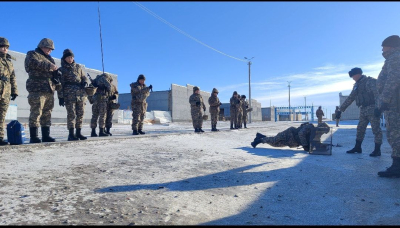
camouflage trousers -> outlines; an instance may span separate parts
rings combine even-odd
[[[70,101],[66,101],[65,104],[65,105],[67,112],[67,128],[69,129],[78,128],[82,128],[83,119],[85,106],[85,101],[78,101],[74,102]]]
[[[238,111],[237,114],[237,125],[241,126],[243,122],[243,111]]]
[[[238,121],[238,114],[236,109],[230,108],[230,122],[231,124],[235,124],[236,125]]]
[[[105,121],[107,109],[107,100],[105,99],[94,99],[94,102],[92,106],[92,116],[90,126],[91,128],[95,128],[97,127],[97,123],[98,121],[99,128],[105,128]]]
[[[372,106],[362,107],[360,109],[360,113],[359,122],[357,126],[356,140],[359,141],[363,141],[365,136],[366,130],[369,122],[371,125],[372,131],[374,135],[374,142],[378,144],[382,144],[382,132],[380,126],[380,118],[374,116],[374,105],[370,105]]]
[[[391,157],[393,158],[395,157],[400,158],[400,113],[391,111],[386,111],[384,114],[386,121],[387,136],[388,140],[389,143],[392,148],[392,153]]]
[[[317,119],[318,117],[318,123],[322,123],[322,116],[318,116]]]
[[[279,133],[274,137],[267,137],[261,138],[262,143],[266,143],[274,147],[283,147],[287,146],[292,148],[293,147],[297,147],[301,144],[296,140],[295,136],[296,134],[296,128],[294,127],[290,127],[284,131]]]
[[[28,96],[28,102],[30,106],[29,127],[50,127],[51,125],[51,113],[54,107],[54,94],[52,93],[38,92],[31,92]]]
[[[149,105],[145,102],[131,102],[132,112],[132,124],[131,126],[133,131],[143,130],[143,123],[147,109],[147,105]]]
[[[218,120],[219,114],[219,112],[210,112],[211,118],[211,123],[212,125],[216,125]]]
[[[243,114],[242,119],[243,123],[247,123],[248,121],[248,113],[247,112],[243,112]]]
[[[203,109],[199,108],[191,108],[191,114],[193,126],[195,128],[202,128],[203,120],[203,113],[204,115]]]
[[[5,132],[5,119],[9,105],[10,101],[10,98],[0,98],[0,138],[4,138]]]
[[[340,119],[336,119],[336,125],[338,128],[340,120]]]
[[[108,103],[107,107],[106,118],[105,127],[108,128],[112,128],[112,121],[115,110],[116,109],[111,109],[111,103]]]

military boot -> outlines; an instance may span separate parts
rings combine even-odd
[[[381,156],[381,149],[380,151],[381,144],[379,144],[375,143],[375,147],[374,151],[368,156],[374,157],[379,156]]]
[[[199,132],[205,132],[201,129],[203,128],[198,128]]]
[[[219,131],[220,130],[216,128],[216,125],[218,124],[214,124],[214,129],[215,131]]]
[[[362,141],[360,141],[356,140],[356,144],[354,148],[346,152],[347,153],[362,153],[362,150],[361,145]]]
[[[92,128],[91,135],[91,137],[98,137],[97,133],[96,132],[96,128]]]
[[[36,127],[30,127],[30,143],[40,143],[42,142],[41,139],[38,138],[38,128]]]
[[[76,137],[80,139],[78,140],[85,140],[88,138],[84,136],[81,134],[81,128],[76,128]]]
[[[262,139],[263,138],[255,138],[253,142],[251,142],[251,146],[254,148],[256,148],[256,147],[258,144],[263,142]]]
[[[41,127],[42,135],[42,142],[55,142],[55,138],[52,138],[50,135],[50,127]]]
[[[72,129],[69,129],[68,141],[73,141],[80,140],[75,136],[74,132],[74,128],[70,128]]]
[[[144,134],[146,133],[141,130],[143,129],[138,129],[138,133],[140,134]]]
[[[110,129],[111,128],[107,127],[105,132],[109,135],[112,136],[111,132],[110,134]]]
[[[233,127],[233,123],[231,121],[230,125],[230,129],[235,129]]]
[[[378,172],[378,175],[381,177],[400,177],[400,158],[398,157],[393,157],[393,162],[391,166],[392,167],[387,168],[386,171],[382,171]]]
[[[109,136],[109,134],[107,134],[104,130],[104,128],[99,128],[99,137]]]
[[[9,143],[5,141],[4,141],[2,137],[0,137],[0,146],[9,145]]]
[[[257,132],[256,137],[257,138],[262,138],[267,136]]]
[[[247,122],[242,123],[244,124],[244,128],[247,128],[246,123]]]
[[[199,129],[200,128],[195,128],[195,131],[193,132],[198,133],[200,132]]]
[[[133,135],[139,135],[138,131],[137,130],[133,130],[132,136]]]

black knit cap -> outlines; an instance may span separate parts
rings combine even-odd
[[[400,37],[397,35],[393,35],[388,37],[382,42],[382,46],[392,47],[396,47],[400,46]]]
[[[142,80],[140,79],[146,80],[145,76],[142,74],[141,73],[138,77],[137,81]]]
[[[70,56],[74,57],[74,55],[72,51],[73,50],[67,49],[66,48],[63,52],[63,54],[62,59],[66,59],[65,58]]]
[[[245,95],[241,95],[241,98],[246,98],[246,96]]]
[[[358,74],[362,74],[363,72],[361,68],[356,67],[352,69],[350,69],[352,70],[348,72],[350,77],[354,77],[353,76]]]

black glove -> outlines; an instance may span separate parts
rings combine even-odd
[[[89,84],[85,81],[81,81],[81,86],[84,88]]]
[[[18,95],[16,94],[11,94],[11,100],[14,101]]]
[[[220,102],[219,105],[220,106],[223,104]]]
[[[151,85],[150,84],[149,89],[152,90],[153,86]]]
[[[62,75],[61,71],[59,70],[54,71],[52,72],[52,76],[53,76],[51,80],[54,82],[52,83],[59,84],[60,82],[60,78]]]
[[[115,100],[116,99],[116,95],[113,95],[109,97],[109,100]]]
[[[382,112],[387,111],[385,110],[389,110],[389,104],[387,103],[382,103],[380,108],[376,108],[374,109],[374,113],[375,117],[380,117]]]
[[[64,100],[64,98],[59,98],[59,104],[60,106],[64,106],[65,105]]]
[[[248,105],[246,105],[246,110],[248,107]]]
[[[307,146],[303,146],[304,151],[309,151],[310,148],[308,144]]]
[[[196,103],[196,106],[200,107],[198,106],[200,106],[200,102],[198,100]]]
[[[203,110],[206,111],[206,107],[204,105],[203,108],[204,106]]]

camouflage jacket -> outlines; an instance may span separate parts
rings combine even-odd
[[[10,98],[11,93],[12,94],[18,94],[16,79],[15,73],[13,65],[11,61],[12,57],[8,54],[0,53],[0,97],[3,98]]]
[[[109,99],[108,104],[114,103],[117,103],[117,98],[118,100],[119,94],[117,88],[114,84],[111,84],[111,89],[110,96],[116,95],[116,99],[112,100],[110,100]]]
[[[388,103],[391,111],[396,111],[394,112],[400,113],[400,46],[391,50],[387,51],[382,54],[385,59],[385,62],[379,75],[377,81],[377,89],[379,98],[378,107],[380,107],[381,103]]]
[[[317,109],[316,114],[317,117],[319,117],[322,116],[320,117],[324,116],[324,113],[322,109]]]
[[[208,102],[210,106],[209,112],[213,114],[216,113],[218,113],[220,110],[220,105],[221,103],[219,99],[216,95],[213,94],[209,97]]]
[[[205,109],[205,104],[204,104],[202,96],[199,94],[193,93],[189,98],[189,102],[192,110],[199,109],[199,110],[203,109],[205,111],[206,107]],[[200,102],[200,106],[195,105],[197,104],[195,103]]]
[[[112,79],[110,75],[106,74],[100,74],[102,75],[97,75],[95,79],[93,80],[92,84],[94,84],[98,87],[95,94],[94,93],[93,99],[97,100],[106,101],[108,102],[108,99],[110,95],[111,89],[111,83]]]
[[[230,108],[235,110],[239,110],[240,104],[240,100],[237,98],[233,96],[230,98]]]
[[[84,99],[87,95],[85,91],[83,86],[81,85],[82,81],[88,82],[82,68],[80,65],[74,62],[71,64],[67,63],[65,60],[61,60],[61,68],[58,69],[62,72],[61,81],[62,89],[58,93],[58,98],[64,98],[65,102],[69,101],[73,102],[78,101],[84,101]]]
[[[374,78],[363,75],[362,75],[360,79],[354,84],[352,92],[350,94],[341,106],[339,107],[340,111],[344,112],[351,103],[355,100],[358,107],[364,107],[371,106],[371,105],[375,106],[377,96],[376,81],[378,81]]]
[[[294,138],[299,138],[295,140],[298,140],[300,145],[301,145],[304,147],[310,144],[310,139],[311,131],[314,127],[314,125],[310,123],[307,122],[307,123],[300,124],[302,125],[296,129],[298,133],[297,132],[297,137]]]
[[[146,103],[147,96],[148,98],[150,94],[150,89],[148,86],[147,88],[145,84],[141,85],[138,81],[134,83],[132,83],[130,84],[131,90],[132,102],[137,103]]]
[[[33,51],[29,51],[26,56],[25,61],[25,69],[29,76],[26,82],[26,88],[28,92],[40,92],[53,93],[56,89],[56,84],[51,80],[52,76],[52,65],[56,65],[54,59],[49,55],[44,54],[40,48],[37,48]],[[61,88],[60,83],[58,88]]]
[[[242,105],[243,115],[247,115],[249,107],[249,105],[248,101],[244,100],[242,100]]]

